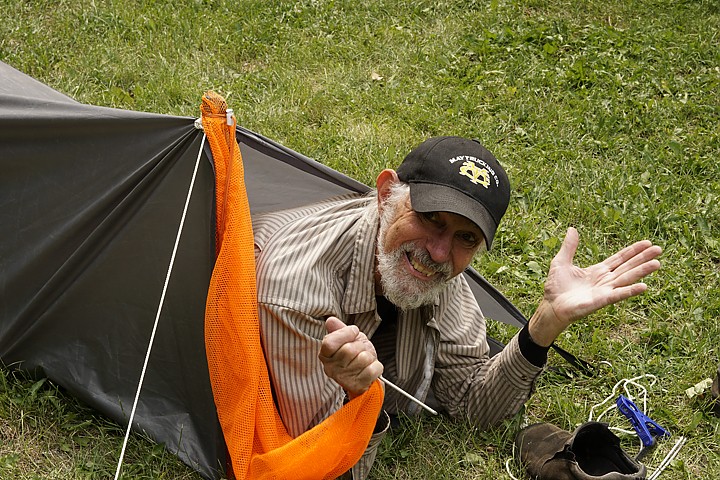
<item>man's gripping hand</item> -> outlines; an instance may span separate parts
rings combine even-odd
[[[383,372],[383,365],[378,361],[375,348],[364,333],[360,332],[356,325],[346,325],[336,317],[329,317],[326,321],[326,329],[328,333],[323,338],[319,355],[326,375],[338,383],[348,394],[351,399],[362,394],[368,390],[370,386]]]

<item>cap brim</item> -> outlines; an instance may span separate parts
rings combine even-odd
[[[485,237],[488,251],[490,248],[497,228],[495,223],[488,211],[483,205],[465,194],[453,188],[436,184],[410,183],[410,193],[411,203],[414,210],[422,213],[427,212],[440,211],[453,213],[463,216],[477,225]]]

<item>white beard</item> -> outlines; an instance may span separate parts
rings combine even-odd
[[[395,218],[400,201],[392,196],[386,200],[380,220],[380,226],[378,236],[377,266],[383,292],[390,302],[403,310],[409,310],[433,303],[440,293],[445,290],[452,275],[452,266],[450,261],[440,264],[433,261],[426,250],[418,247],[414,242],[406,242],[396,249],[391,251],[385,251],[383,244],[389,226]],[[406,255],[426,267],[441,274],[432,279],[425,280],[412,276],[406,269]],[[406,196],[402,196],[401,202],[405,202]]]

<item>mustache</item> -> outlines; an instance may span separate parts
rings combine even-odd
[[[440,274],[443,279],[448,279],[453,272],[451,262],[445,262],[439,263],[434,261],[427,250],[418,246],[415,242],[406,242],[400,246],[399,250],[406,254],[408,254],[411,259],[414,260],[422,265],[426,268],[430,269]]]

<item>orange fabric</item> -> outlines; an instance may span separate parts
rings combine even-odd
[[[217,257],[208,294],[205,323],[205,342],[212,388],[219,418],[229,453],[233,473],[237,479],[332,479],[345,472],[359,460],[369,441],[383,401],[382,389],[377,380],[367,393],[354,399],[319,425],[295,439],[288,434],[273,402],[269,377],[260,340],[256,290],[253,237],[241,155],[235,136],[235,119],[229,127],[226,121],[226,104],[223,98],[213,92],[207,92],[203,98],[201,108],[203,126],[213,155],[216,179],[217,227]]]

